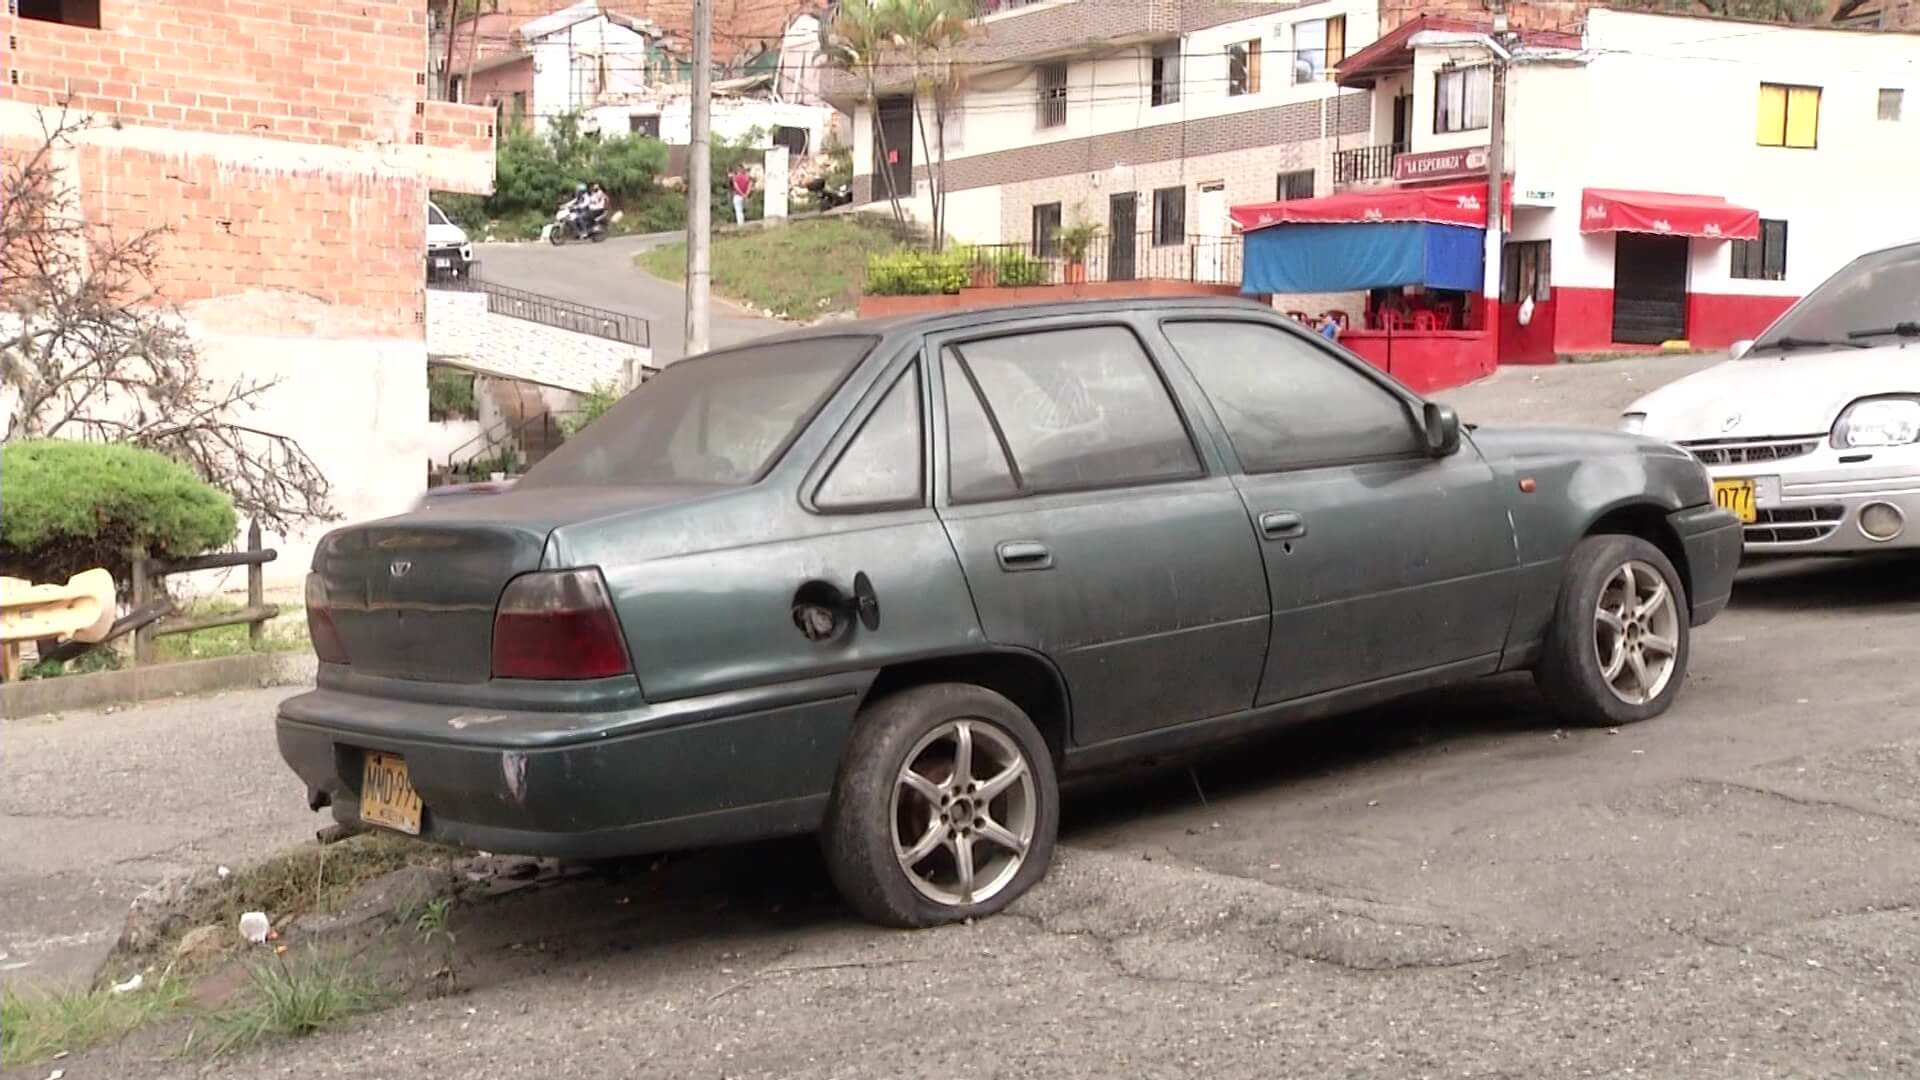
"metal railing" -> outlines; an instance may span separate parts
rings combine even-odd
[[[486,479],[494,470],[516,476],[539,461],[527,446],[532,441],[542,448],[540,459],[564,442],[568,436],[563,418],[579,415],[577,410],[556,413],[549,409],[524,418],[505,418],[463,443],[448,454],[443,464],[429,468],[429,487]],[[466,460],[455,460],[476,447],[480,448],[477,454],[469,455]],[[490,467],[496,464],[506,466],[497,470]]]
[[[894,261],[898,256],[869,260],[863,290],[871,295],[931,294],[972,288],[1044,286],[1154,280],[1237,286],[1241,282],[1243,245],[1240,235],[1215,237],[1192,235],[1164,244],[1148,231],[1114,243],[1111,237],[1097,236],[1082,257],[1073,260],[1058,251],[1058,244],[1038,245],[1032,241],[954,247],[943,253],[920,252],[912,262]]]
[[[499,285],[469,275],[430,283],[430,287],[486,294],[489,312],[566,330],[642,347],[650,347],[650,322],[641,316],[599,308]]]
[[[1375,180],[1390,180],[1394,176],[1394,158],[1408,149],[1406,143],[1391,143],[1337,151],[1333,158],[1335,184],[1346,184]]]

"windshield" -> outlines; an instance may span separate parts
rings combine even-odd
[[[444,225],[448,224],[448,220],[440,210],[434,204],[429,204],[428,211],[429,225]]]
[[[748,346],[672,364],[624,398],[525,475],[518,487],[666,484],[739,485],[757,481],[877,339],[847,336]]]
[[[1828,279],[1763,335],[1754,348],[1789,345],[1794,341],[1848,343],[1850,332],[1885,331],[1900,324],[1920,320],[1920,243],[1862,255]]]

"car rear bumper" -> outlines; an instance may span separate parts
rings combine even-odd
[[[495,852],[574,858],[613,857],[810,831],[818,827],[868,675],[853,674],[598,714],[480,710],[467,706],[404,701],[324,688],[289,699],[280,706],[276,734],[282,756],[306,784],[315,807],[331,804],[337,822],[359,823],[363,761],[368,750],[400,755],[423,803],[421,839]]]
[[[1686,555],[1691,621],[1694,626],[1704,625],[1724,610],[1730,600],[1734,577],[1742,558],[1743,540],[1741,523],[1733,514],[1713,506],[1702,506],[1674,512],[1669,519]]]

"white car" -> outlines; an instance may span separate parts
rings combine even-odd
[[[1635,402],[1622,416],[1622,429],[1679,444],[1704,464],[1713,478],[1716,501],[1742,518],[1748,555],[1846,554],[1899,547],[1920,548],[1920,240],[1871,251],[1853,260],[1788,310],[1755,341],[1735,343],[1730,360],[1667,385]]]
[[[473,250],[469,238],[462,228],[452,222],[438,206],[429,201],[427,212],[427,272],[430,279],[453,276],[466,277],[470,272],[473,261]]]

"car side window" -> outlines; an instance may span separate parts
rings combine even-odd
[[[1091,326],[1026,333],[966,342],[952,349],[990,411],[1001,443],[1010,454],[1013,478],[1023,493],[1128,485],[1199,475],[1203,471],[1190,436],[1157,369],[1132,331],[1116,326]]]
[[[1019,485],[1008,460],[1004,446],[981,402],[970,378],[952,350],[942,353],[947,417],[948,464],[950,497],[955,501],[978,501],[1019,495]]]
[[[1259,473],[1358,461],[1423,455],[1424,445],[1405,400],[1313,345],[1279,328],[1258,323],[1231,321],[1179,321],[1165,323],[1163,330],[1214,405],[1246,472]]]
[[[919,363],[915,363],[899,376],[850,441],[816,492],[815,502],[820,508],[835,510],[872,509],[920,504],[923,500],[923,448]]]

